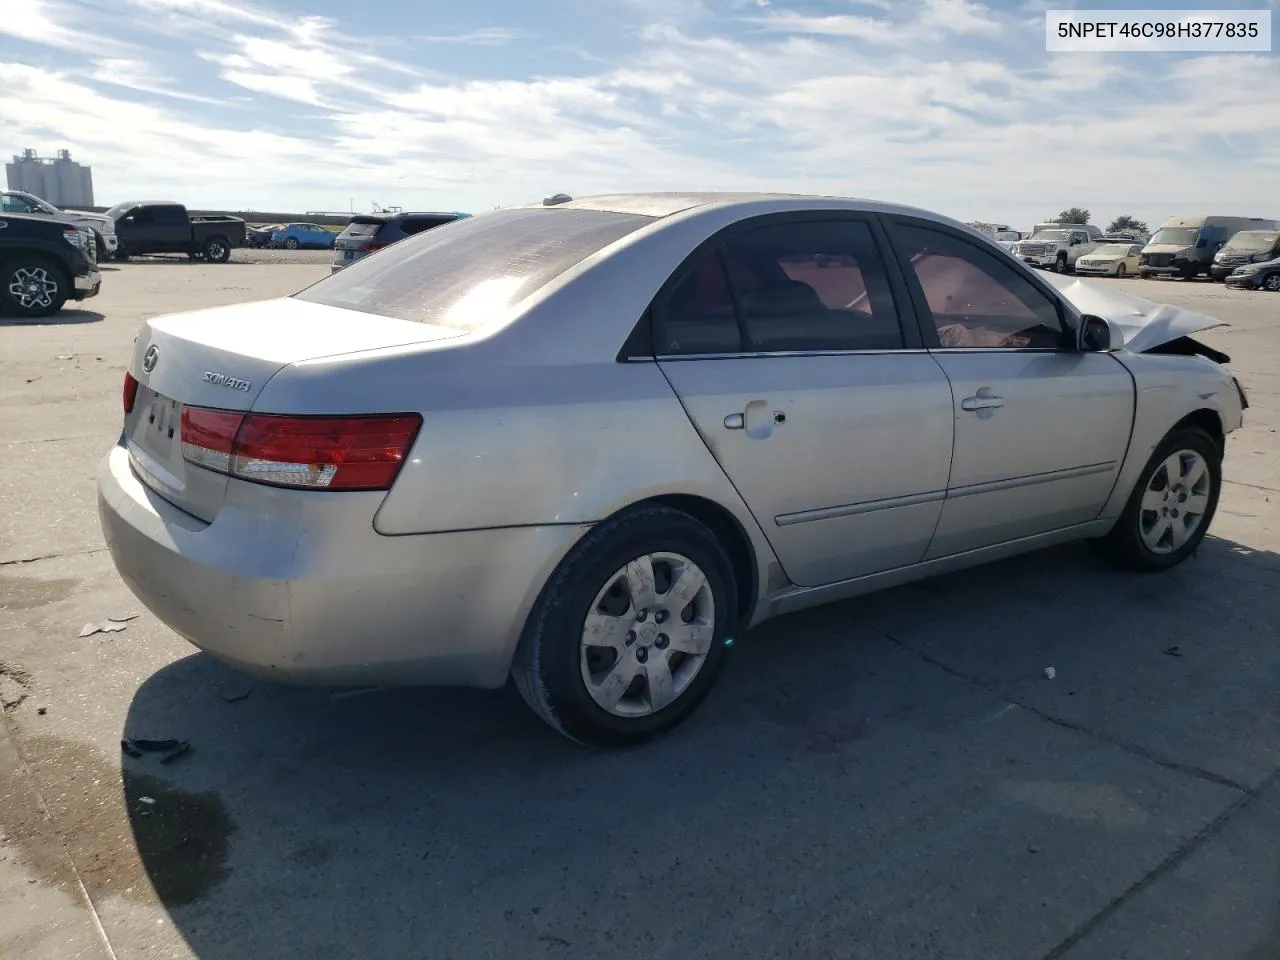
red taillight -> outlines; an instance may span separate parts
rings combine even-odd
[[[132,412],[136,399],[139,383],[130,373],[126,372],[123,385],[123,408],[126,415]]]
[[[183,454],[187,461],[246,480],[279,486],[332,490],[383,490],[391,487],[422,423],[418,414],[356,417],[300,417],[247,414],[197,408],[184,408],[182,423]]]
[[[367,241],[359,245],[357,249],[361,252],[373,252],[389,245],[384,242]]]
[[[181,418],[181,437],[184,460],[223,473],[230,472],[234,443],[245,417],[244,413],[184,406]]]

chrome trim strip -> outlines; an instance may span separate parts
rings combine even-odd
[[[1117,465],[1116,460],[1055,471],[969,485],[944,491],[936,491],[801,511],[775,516],[775,525],[782,526],[859,515],[883,510],[961,498],[974,495],[1111,472]]]
[[[922,348],[887,348],[870,350],[855,350],[752,352],[744,352],[667,355],[661,354],[643,358],[665,362],[672,362],[698,360],[749,359],[784,357],[853,356],[876,356],[906,354],[928,354],[930,350]]]
[[[974,495],[1026,486],[1111,472],[1117,467],[1117,461],[1106,462],[1000,480],[968,485],[949,489],[947,495],[947,499],[956,499]]]
[[[813,509],[775,516],[775,525],[784,526],[800,523],[851,516],[883,510],[940,501],[945,499],[947,495],[945,490],[929,492],[845,505]]]

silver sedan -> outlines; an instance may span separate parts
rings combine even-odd
[[[1219,355],[1185,336],[1217,322],[1066,280],[1051,283],[963,224],[920,210],[876,202],[789,196],[664,194],[553,200],[464,219],[405,240],[288,298],[154,318],[140,331],[123,389],[124,432],[99,469],[100,517],[117,569],[147,608],[202,650],[259,676],[323,684],[445,684],[497,688],[511,675],[531,708],[557,729],[580,742],[633,743],[679,723],[704,699],[739,632],[771,616],[1062,542],[1090,538],[1125,567],[1155,572],[1180,564],[1205,536],[1218,501],[1225,436],[1240,426],[1246,398]]]

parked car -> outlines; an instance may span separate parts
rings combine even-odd
[[[1095,226],[1083,224],[1051,224],[1037,224],[1030,239],[1014,243],[1010,252],[1025,263],[1050,269],[1059,273],[1066,273],[1073,269],[1079,257],[1092,253],[1101,240],[1101,230]]]
[[[1251,289],[1262,289],[1273,292],[1280,292],[1280,257],[1263,263],[1256,263],[1238,267],[1224,279],[1227,286]]]
[[[1133,243],[1144,247],[1150,238],[1144,234],[1132,233],[1116,233],[1114,234],[1106,234],[1100,239],[1104,242],[1109,243]]]
[[[1106,243],[1096,247],[1091,253],[1076,260],[1075,273],[1082,275],[1101,275],[1121,278],[1132,275],[1137,275],[1142,245],[1134,243]]]
[[[919,209],[859,200],[686,193],[603,197],[499,210],[416,235],[288,297],[147,320],[138,334],[124,384],[124,430],[98,471],[100,521],[117,570],[149,610],[194,644],[252,674],[299,682],[368,685],[434,683],[500,688],[510,674],[534,712],[575,741],[638,741],[678,723],[703,699],[741,630],[772,616],[1068,540],[1094,537],[1119,564],[1151,572],[1177,566],[1199,546],[1219,499],[1225,436],[1241,426],[1244,395],[1219,354],[1189,338],[1218,320],[1030,270],[960,223]]]
[[[80,211],[63,210],[32,194],[21,191],[0,191],[0,214],[23,214],[48,217],[64,222],[68,222],[90,230],[94,237],[96,246],[96,257],[100,260],[114,254],[117,248],[117,239],[112,221],[104,215]]]
[[[68,299],[79,301],[96,296],[101,286],[95,237],[89,229],[43,215],[14,214],[0,212],[0,310],[23,317],[38,318],[53,315],[63,307]]]
[[[415,212],[408,213],[358,215],[353,217],[348,225],[337,237],[334,244],[335,255],[330,272],[336,272],[374,252],[408,237],[471,216],[461,212]]]
[[[260,248],[267,247],[270,243],[272,234],[283,227],[283,224],[270,224],[259,226],[246,226],[245,245],[251,248]]]
[[[291,223],[278,226],[271,234],[270,242],[272,246],[288,249],[310,248],[329,249],[333,248],[336,236],[334,232],[319,225],[307,223]]]
[[[1264,263],[1280,256],[1280,230],[1276,229],[1242,231],[1236,234],[1215,253],[1210,270],[1213,278],[1223,280],[1242,266],[1254,263]]]
[[[115,231],[119,239],[118,258],[157,253],[185,253],[193,259],[201,259],[215,263],[227,263],[232,249],[245,246],[245,220],[228,216],[190,216],[186,207],[178,203],[130,201],[116,205],[106,212],[115,224]]]
[[[1177,276],[1186,279],[1193,279],[1203,274],[1210,274],[1214,255],[1237,233],[1247,230],[1280,230],[1280,221],[1238,217],[1192,215],[1172,217],[1166,220],[1144,248],[1139,271],[1144,278],[1156,276]]]

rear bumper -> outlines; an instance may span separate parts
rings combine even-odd
[[[74,277],[74,291],[71,298],[78,301],[94,297],[100,292],[101,282],[101,273],[95,269],[85,274]]]
[[[317,493],[280,490],[232,480],[218,517],[208,524],[182,512],[154,493],[135,476],[127,450],[117,445],[103,461],[98,472],[99,513],[106,541],[119,574],[144,605],[179,634],[215,657],[254,675],[299,683],[346,685],[453,685],[492,688],[504,684],[521,629],[542,584],[585,527],[548,526],[390,537],[377,534],[371,525],[383,493]]]

